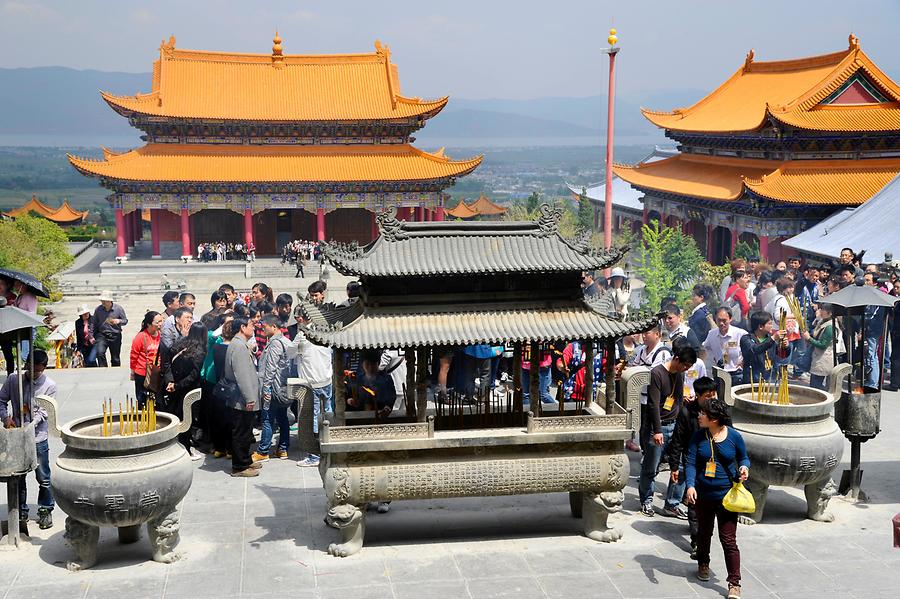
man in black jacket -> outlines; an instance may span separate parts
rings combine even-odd
[[[694,384],[694,392],[697,399],[685,397],[680,411],[668,446],[667,457],[670,467],[670,484],[677,484],[684,476],[684,471],[686,464],[686,452],[691,439],[699,429],[698,417],[702,404],[711,399],[716,397],[717,387],[716,383],[711,377],[700,377]],[[687,517],[689,525],[691,549],[691,558],[696,560],[696,538],[698,527],[695,510],[695,506],[692,504],[687,507]]]
[[[740,342],[744,368],[743,379],[744,383],[758,383],[760,377],[768,381],[772,374],[772,365],[775,361],[775,348],[784,336],[784,331],[773,330],[774,322],[770,313],[763,311],[751,313],[750,322],[750,334],[741,337]]]

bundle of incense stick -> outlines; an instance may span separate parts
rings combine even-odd
[[[805,333],[806,329],[806,320],[802,309],[798,300],[795,296],[784,296],[788,304],[795,319],[797,320],[800,331]]]
[[[755,401],[763,403],[769,403],[781,405],[790,405],[788,377],[788,370],[787,366],[781,366],[779,379],[776,384],[768,383],[761,374],[758,381],[755,386],[751,384],[751,401]]]
[[[143,408],[139,407],[133,399],[127,396],[124,408],[121,402],[119,402],[118,436],[126,436],[145,433],[156,430],[157,424],[155,405],[155,400],[149,399]],[[103,399],[103,407],[102,436],[107,437],[113,435],[113,403],[111,398]]]

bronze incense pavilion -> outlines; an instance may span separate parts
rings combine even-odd
[[[594,347],[657,325],[656,315],[625,321],[612,317],[602,299],[584,298],[580,285],[582,271],[607,268],[621,258],[623,250],[597,250],[583,241],[566,240],[559,232],[560,210],[543,205],[538,222],[408,222],[396,220],[393,210],[378,216],[379,237],[367,246],[327,244],[324,255],[340,273],[360,279],[363,291],[357,302],[342,306],[302,304],[311,320],[305,331],[310,341],[334,349],[334,413],[323,413],[320,468],[328,502],[327,523],[343,531],[343,541],[329,546],[329,554],[348,556],[362,548],[366,507],[370,501],[569,492],[573,514],[584,518],[584,534],[598,541],[616,541],[622,533],[607,526],[608,514],[620,508],[629,468],[623,445],[638,425],[638,393],[630,392],[626,401],[610,397],[601,405],[588,393],[584,401],[547,404],[541,409],[537,368],[531,369],[531,412],[524,406],[521,375],[515,374],[510,389],[489,391],[467,402],[446,405],[444,397],[428,399],[428,362],[443,348],[482,344],[514,346],[513,373],[521,372],[522,361],[546,348],[549,343],[577,340],[585,344],[586,364],[592,364]],[[405,407],[384,418],[374,411],[347,411],[344,354],[366,350],[403,348],[407,363]],[[585,388],[594,389],[592,368],[585,369]]]

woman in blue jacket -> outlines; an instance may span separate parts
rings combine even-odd
[[[710,547],[714,521],[718,522],[719,536],[723,549],[727,572],[728,599],[739,599],[741,595],[740,578],[740,554],[736,539],[738,513],[727,511],[722,505],[722,501],[735,480],[744,481],[748,478],[750,464],[743,439],[739,433],[731,427],[727,407],[721,399],[714,398],[702,405],[698,419],[701,429],[691,438],[686,457],[686,503],[695,505],[698,524],[697,542],[698,580],[706,581],[710,580]]]

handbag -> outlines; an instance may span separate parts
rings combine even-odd
[[[159,362],[161,346],[160,348],[158,345],[156,354],[152,363],[147,365],[143,386],[147,390],[152,392],[155,394],[159,394],[161,390],[161,368]]]
[[[236,382],[228,379],[223,376],[216,384],[213,390],[213,395],[215,399],[228,405],[233,405],[241,400],[241,392]]]
[[[755,501],[749,490],[745,488],[741,481],[735,481],[728,468],[722,465],[725,472],[732,484],[732,488],[728,491],[722,501],[723,508],[730,512],[739,513],[754,513],[756,510]],[[707,435],[710,445],[712,459],[718,462],[714,450],[714,446],[711,435]]]

